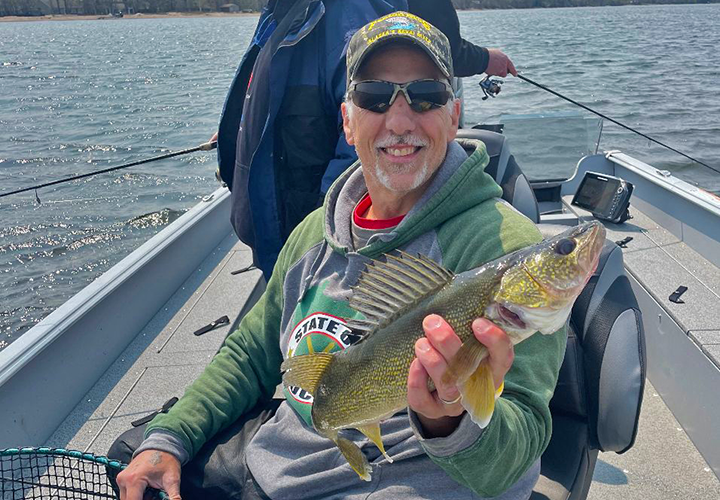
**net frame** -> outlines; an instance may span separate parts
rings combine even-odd
[[[42,500],[57,499],[84,499],[98,500],[119,498],[109,480],[108,473],[115,475],[128,466],[124,463],[94,454],[61,448],[38,447],[0,449],[0,500],[38,499]],[[153,498],[163,500],[170,498],[163,491],[152,490]]]

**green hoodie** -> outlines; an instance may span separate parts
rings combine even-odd
[[[170,412],[158,415],[150,424],[141,450],[155,447],[172,451],[183,460],[193,456],[208,439],[263,399],[271,397],[281,380],[279,366],[285,357],[321,350],[332,352],[348,347],[356,337],[344,322],[359,315],[347,305],[350,290],[369,261],[395,249],[424,254],[457,274],[541,240],[535,225],[501,199],[502,189],[483,171],[489,160],[483,143],[477,142],[475,151],[469,158],[458,144],[450,143],[447,156],[420,200],[396,228],[372,236],[364,248],[353,249],[351,231],[352,210],[367,191],[359,163],[348,169],[329,190],[323,207],[308,216],[292,234],[281,253],[264,295],[225,342],[223,348]],[[247,465],[258,483],[271,498],[366,498],[371,492],[379,498],[457,498],[462,490],[467,497],[527,498],[539,474],[539,458],[550,440],[551,422],[549,406],[566,346],[564,330],[548,336],[536,335],[515,347],[515,360],[505,379],[505,388],[488,427],[481,429],[466,416],[456,431],[446,438],[425,439],[415,413],[402,411],[380,424],[386,449],[395,462],[389,464],[361,433],[349,429],[346,436],[360,445],[374,469],[371,482],[360,481],[331,441],[318,435],[312,427],[310,416],[312,397],[298,388],[285,389],[286,400],[272,419],[262,426],[247,448]]]

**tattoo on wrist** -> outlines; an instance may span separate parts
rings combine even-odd
[[[151,455],[150,460],[151,465],[155,466],[161,463],[162,459],[161,453],[158,451],[156,451]]]

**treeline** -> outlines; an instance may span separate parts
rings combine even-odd
[[[116,13],[130,14],[139,13],[198,12],[215,12],[260,11],[268,0],[0,0],[0,16],[34,16],[64,14],[91,15],[106,15]]]
[[[259,12],[268,0],[0,0],[0,16],[36,16],[60,14],[94,15],[150,13],[185,12],[236,12],[240,11],[251,12]],[[457,9],[507,9],[592,6],[643,4],[702,3],[716,3],[720,0],[452,0]]]
[[[720,0],[452,0],[457,9],[512,9],[535,8],[578,7],[603,6],[640,5],[659,4],[697,4],[720,3]]]

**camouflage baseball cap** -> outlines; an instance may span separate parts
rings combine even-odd
[[[368,55],[377,48],[393,41],[406,40],[422,48],[441,71],[450,80],[453,76],[453,68],[450,44],[445,35],[435,27],[418,16],[402,11],[398,11],[375,20],[365,25],[353,35],[349,43],[346,59],[347,63],[347,86],[352,81],[361,65]]]

